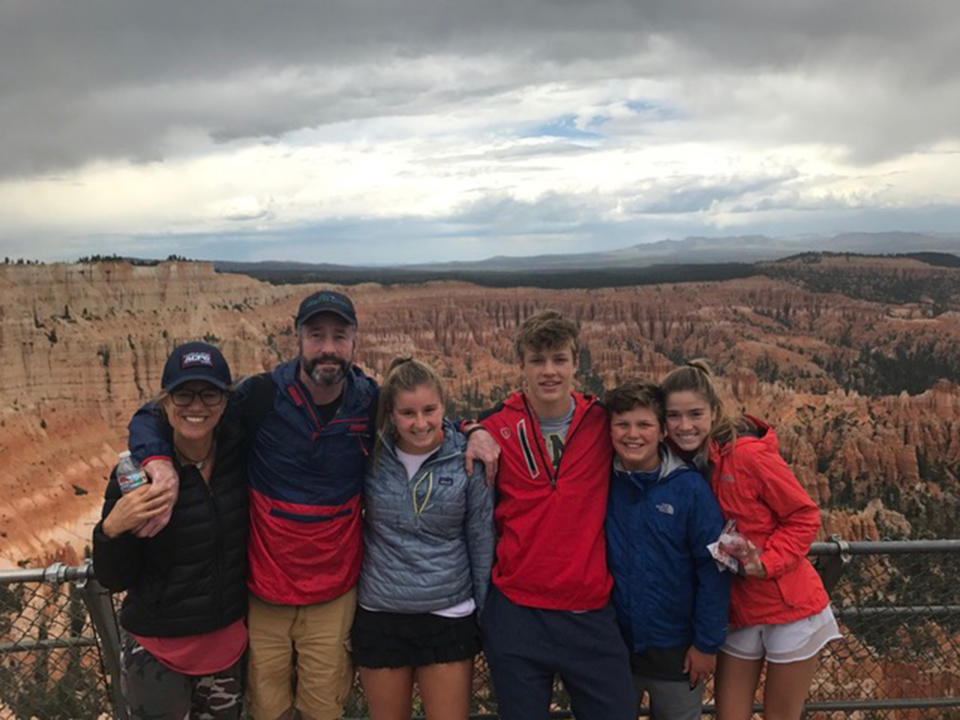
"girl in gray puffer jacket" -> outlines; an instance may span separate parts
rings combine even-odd
[[[418,682],[427,720],[467,719],[474,655],[480,650],[476,617],[486,595],[494,553],[493,492],[485,483],[483,468],[476,465],[472,477],[464,469],[465,439],[444,416],[444,396],[439,376],[427,365],[405,357],[393,361],[379,393],[377,446],[373,463],[365,479],[364,558],[358,589],[359,606],[352,632],[353,653],[367,697],[371,720],[410,716],[413,683]]]

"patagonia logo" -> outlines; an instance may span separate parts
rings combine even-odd
[[[442,477],[438,479],[438,484],[442,486],[451,486],[453,483],[453,478],[449,477]]]
[[[213,367],[213,362],[210,352],[194,351],[184,354],[181,358],[181,368],[186,368],[202,366],[207,367]]]
[[[667,503],[660,503],[656,505],[657,510],[664,514],[673,515],[675,514],[674,508],[671,504]]]
[[[510,440],[511,434],[510,429],[506,427],[504,427],[500,429],[500,433],[502,437],[506,440]]]
[[[735,483],[735,477],[729,474],[724,474],[720,476],[720,480],[721,482],[730,483]]]

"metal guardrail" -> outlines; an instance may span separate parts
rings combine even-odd
[[[855,711],[863,718],[960,718],[960,539],[846,542],[834,536],[829,543],[814,543],[810,551],[824,580],[844,636],[825,650],[806,705],[808,717],[830,717],[831,711]]]
[[[960,718],[960,540],[846,542],[837,538],[813,545],[810,551],[828,588],[844,637],[824,650],[805,711],[810,720],[852,716],[868,720],[892,720],[902,718]],[[94,580],[89,563],[75,568],[59,564],[41,569],[0,571],[0,720],[126,717],[119,682],[119,647],[116,617],[111,595]],[[481,656],[475,668],[471,718],[496,718],[496,703],[490,691],[488,670]],[[552,717],[572,718],[566,693],[558,681],[555,691]],[[358,685],[347,704],[346,717],[360,718],[367,711]],[[705,714],[714,713],[709,686]]]
[[[121,718],[122,699],[119,692],[119,641],[115,616],[110,594],[94,580],[90,564],[73,567],[58,563],[46,568],[0,571],[0,719],[39,718],[46,720],[73,720],[79,718],[98,718],[109,712]]]

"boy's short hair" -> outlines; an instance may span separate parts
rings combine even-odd
[[[625,413],[638,408],[647,408],[652,410],[657,417],[662,428],[665,424],[665,399],[661,388],[656,384],[639,380],[630,380],[605,393],[604,402],[608,416],[620,413]]]
[[[515,340],[515,349],[521,363],[524,358],[524,353],[528,350],[539,351],[553,349],[562,347],[569,342],[572,350],[574,362],[578,361],[579,349],[579,328],[576,323],[554,310],[543,310],[528,317],[521,325]]]

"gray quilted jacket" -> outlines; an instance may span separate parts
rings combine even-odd
[[[358,603],[373,610],[415,613],[429,612],[449,607],[473,597],[478,607],[482,608],[489,582],[495,543],[492,489],[486,486],[482,464],[476,463],[472,477],[467,477],[464,465],[465,439],[448,420],[444,420],[444,443],[408,481],[405,468],[396,456],[392,440],[384,437],[384,445],[365,478],[364,557],[358,588]]]

